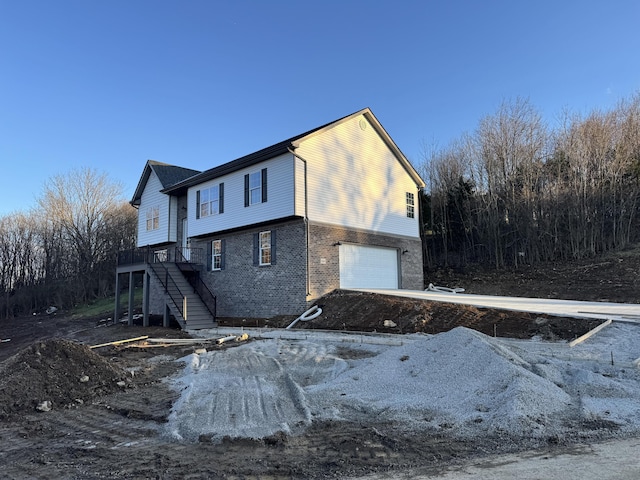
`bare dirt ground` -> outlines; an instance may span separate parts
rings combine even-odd
[[[72,319],[63,315],[39,316],[0,321],[0,342],[0,469],[2,478],[30,479],[35,478],[150,478],[167,479],[190,478],[341,478],[377,472],[387,475],[410,468],[428,474],[465,459],[481,457],[490,453],[513,452],[532,447],[544,448],[551,452],[570,452],[572,444],[586,439],[548,439],[544,445],[497,437],[483,439],[482,443],[456,440],[441,432],[397,433],[392,425],[371,419],[361,423],[327,422],[314,424],[301,435],[277,435],[259,440],[226,439],[216,444],[205,437],[196,443],[180,443],[159,434],[178,395],[164,380],[181,367],[177,359],[193,352],[197,345],[142,349],[111,346],[91,349],[87,346],[145,335],[152,337],[173,338],[189,337],[185,332],[157,327],[104,326],[95,319]],[[461,325],[492,335],[519,338],[574,339],[593,325],[575,319],[550,317],[337,291],[323,299],[323,319],[303,327],[384,332],[402,334],[416,332],[437,333]],[[437,285],[464,287],[468,293],[526,296],[639,303],[640,249],[592,261],[505,272],[437,272],[426,280]],[[608,425],[594,425],[589,440],[609,437]],[[227,319],[225,323],[250,326],[265,325],[263,319]],[[289,318],[269,319],[269,326],[288,324]],[[341,354],[346,358],[353,353],[346,348]]]

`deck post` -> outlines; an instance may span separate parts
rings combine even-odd
[[[170,325],[170,312],[169,305],[165,302],[164,306],[163,319],[163,327],[168,328]]]
[[[131,326],[133,325],[133,320],[134,298],[134,272],[130,270],[129,275],[129,279],[128,312],[128,325]]]
[[[149,324],[149,308],[150,286],[150,276],[147,270],[144,271],[143,288],[143,326],[148,328]]]
[[[115,293],[115,300],[114,313],[113,322],[114,324],[118,322],[120,315],[120,274],[116,272]]]

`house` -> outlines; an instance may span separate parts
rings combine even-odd
[[[145,280],[144,307],[145,315],[152,313],[174,316],[191,327],[202,322],[212,322],[212,316],[265,318],[277,315],[294,315],[304,311],[319,297],[337,288],[382,288],[423,289],[422,244],[420,234],[419,193],[425,183],[370,110],[366,108],[345,117],[232,161],[202,172],[148,160],[131,203],[139,210],[137,252],[122,252],[117,274],[142,272]],[[191,305],[190,289],[196,289],[209,299],[209,313],[200,305]],[[191,316],[184,319],[183,309]]]

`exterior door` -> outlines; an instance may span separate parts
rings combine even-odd
[[[185,217],[182,221],[182,240],[181,244],[182,250],[182,254],[185,260],[188,261],[190,260],[190,250],[188,244],[188,229],[187,231],[188,221]]]
[[[340,288],[376,288],[397,289],[399,285],[398,250],[394,248],[375,247],[358,245],[342,244],[339,248]]]

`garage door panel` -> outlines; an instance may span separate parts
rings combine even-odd
[[[340,288],[398,288],[398,258],[397,249],[344,244],[339,248],[340,262]]]

